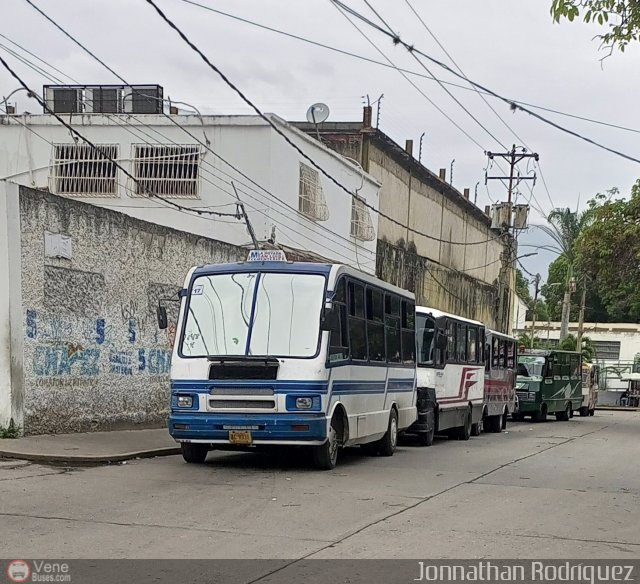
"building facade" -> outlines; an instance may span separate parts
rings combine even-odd
[[[326,122],[317,127],[307,123],[295,123],[302,129],[339,153],[354,160],[380,183],[377,253],[377,273],[378,277],[415,292],[419,303],[481,321],[505,333],[513,330],[515,273],[514,268],[516,245],[510,234],[500,234],[491,228],[491,219],[470,200],[468,190],[463,194],[449,184],[443,171],[437,176],[413,157],[410,143],[403,149],[380,130],[371,127],[370,108],[365,108],[363,122]]]
[[[59,113],[75,129],[100,148],[101,153],[76,138],[52,115],[0,115],[0,178],[33,188],[118,211],[155,224],[245,247],[254,245],[236,205],[242,200],[258,241],[267,244],[271,243],[318,258],[349,264],[369,273],[375,272],[378,196],[379,184],[356,165],[274,115],[268,117],[284,136],[349,190],[359,192],[357,200],[325,176],[307,159],[294,150],[270,125],[258,116],[210,116],[157,113],[89,113],[83,112]],[[111,163],[109,159],[117,160],[122,169]]]

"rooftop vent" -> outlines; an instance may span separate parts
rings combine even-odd
[[[47,108],[55,113],[93,113],[114,114],[123,113],[146,114],[163,114],[163,88],[158,85],[136,85],[132,86],[120,85],[98,85],[88,86],[68,85],[45,85],[43,89],[44,99],[46,104],[45,113],[47,113]]]

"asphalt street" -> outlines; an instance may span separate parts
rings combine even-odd
[[[212,452],[204,465],[185,464],[180,456],[132,461],[122,464],[84,468],[66,468],[0,459],[0,543],[4,557],[73,558],[546,558],[638,558],[640,550],[640,413],[597,411],[595,417],[539,424],[513,423],[502,434],[484,434],[467,442],[439,438],[430,449],[404,442],[392,458],[370,457],[356,449],[344,453],[335,471],[315,471],[303,453],[257,454]]]

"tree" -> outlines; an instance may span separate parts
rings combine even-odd
[[[549,320],[557,321],[561,319],[564,288],[567,277],[567,262],[565,256],[560,256],[549,265],[547,281],[541,288],[541,294],[545,297]],[[585,322],[610,322],[610,317],[602,299],[599,295],[595,281],[588,276],[585,309]],[[578,320],[580,307],[578,303],[572,303],[570,307],[569,320],[573,322]],[[577,261],[578,269],[580,273],[584,272],[578,256]],[[579,238],[576,244],[579,251]]]
[[[593,211],[591,207],[582,212],[572,211],[568,208],[564,209],[553,209],[547,218],[549,225],[542,225],[538,227],[554,241],[556,250],[564,260],[566,267],[564,282],[564,294],[562,304],[560,340],[564,339],[567,335],[570,312],[570,303],[572,287],[575,281],[574,276],[576,269],[576,243],[582,231],[593,221]]]
[[[526,320],[532,320],[534,305],[534,300],[531,294],[529,286],[529,282],[525,277],[521,270],[517,268],[516,273],[516,294],[520,297],[527,307]],[[539,297],[535,303],[536,320],[541,321],[547,320],[548,316],[545,302]]]
[[[582,336],[582,346],[581,350],[583,359],[586,361],[591,362],[596,355],[595,348],[590,338],[586,336]],[[569,334],[563,341],[559,342],[557,349],[569,351],[576,351],[577,341],[576,336]]]
[[[618,191],[610,191],[608,195],[598,194],[590,203],[593,221],[583,232],[578,243],[579,262],[583,269],[593,280],[610,318],[615,321],[635,322],[640,320],[640,271],[638,267],[640,263],[640,179],[632,187],[630,200],[612,199],[611,195]]]
[[[605,32],[596,36],[601,42],[603,47],[607,48],[611,53],[616,47],[623,53],[628,43],[640,41],[640,2],[636,0],[552,0],[551,13],[555,22],[565,19],[572,21],[581,16],[585,23],[596,22],[603,27]]]

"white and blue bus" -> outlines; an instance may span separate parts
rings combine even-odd
[[[288,262],[282,252],[251,252],[248,262],[203,266],[191,269],[184,282],[172,361],[170,434],[180,445],[186,462],[203,462],[211,449],[245,449],[257,446],[282,445],[310,447],[316,467],[328,470],[336,465],[339,448],[364,444],[367,450],[391,457],[396,449],[397,435],[416,420],[415,311],[414,295],[344,265]],[[166,309],[159,308],[159,325],[166,328]]]

